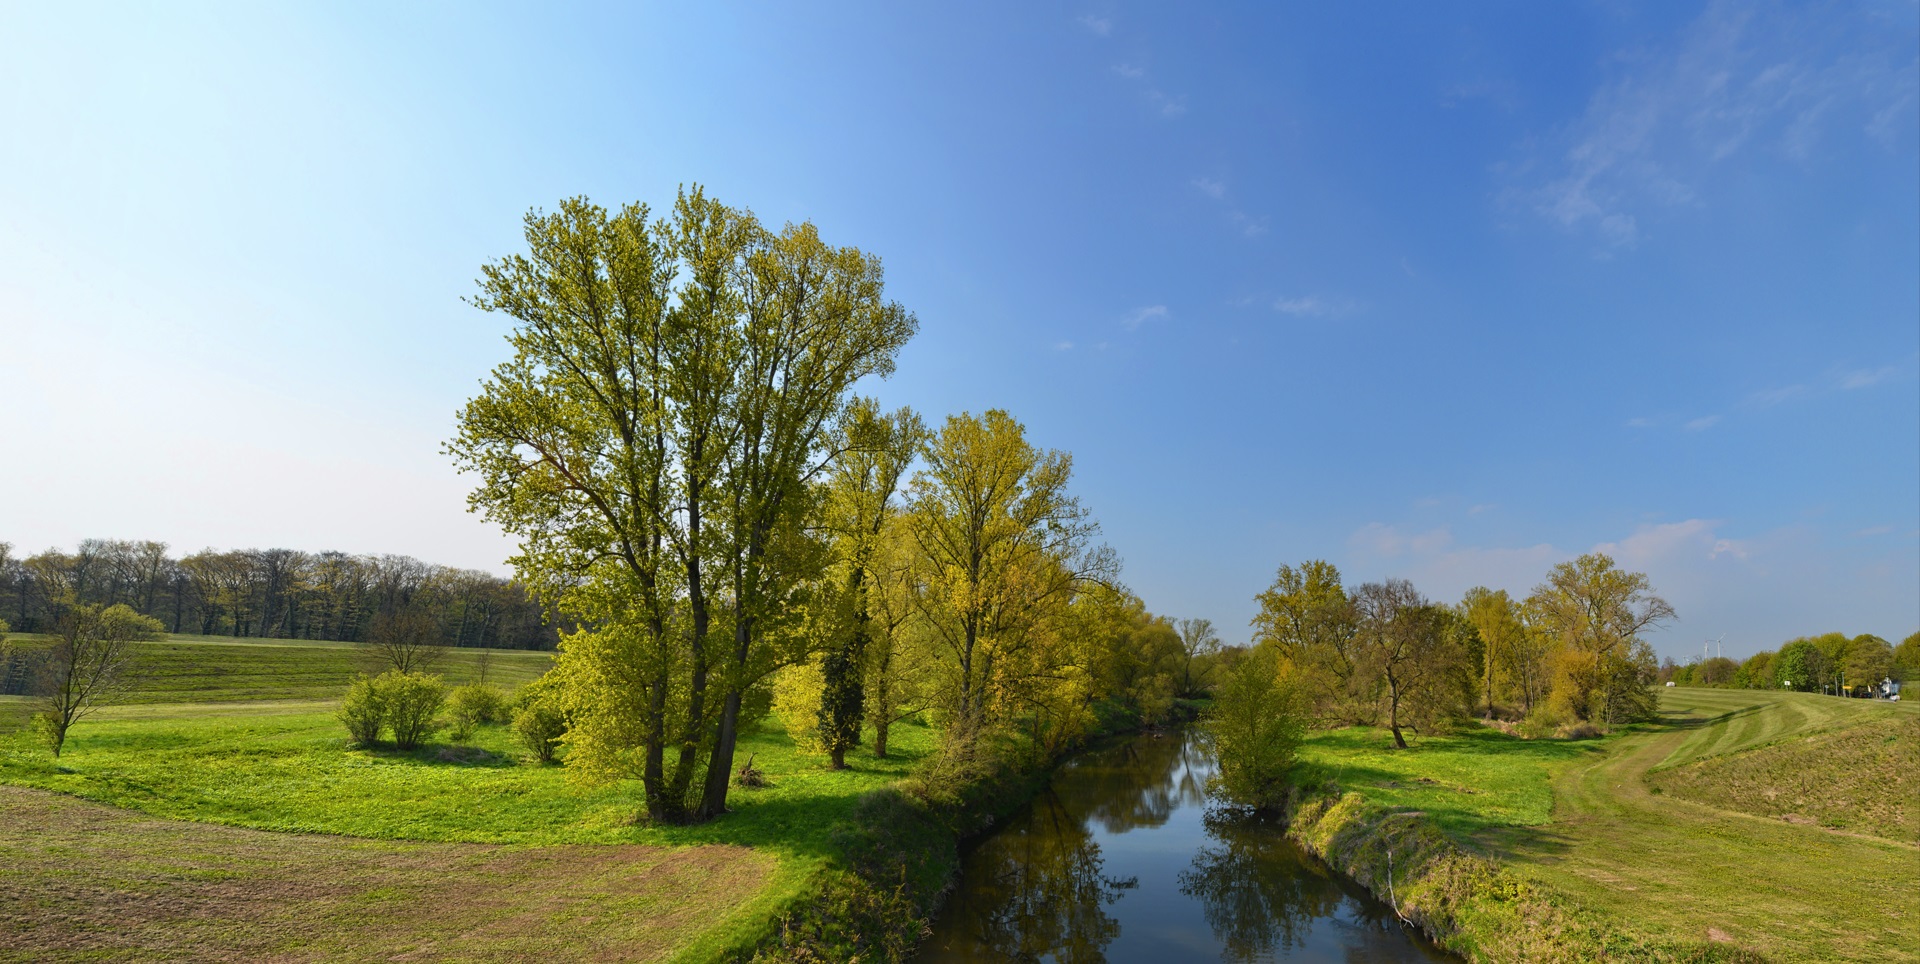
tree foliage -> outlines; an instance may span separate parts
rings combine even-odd
[[[913,604],[936,643],[944,685],[941,703],[954,728],[965,734],[1001,721],[1010,712],[1025,710],[1064,725],[1075,701],[1085,705],[1085,694],[1072,694],[1071,653],[1058,637],[1056,620],[1082,588],[1118,570],[1111,551],[1091,545],[1098,526],[1068,489],[1072,458],[1064,452],[1039,450],[1026,440],[1024,427],[1004,411],[990,410],[981,416],[951,415],[923,448],[924,465],[909,484],[907,529],[913,544],[912,564]]]
[[[884,539],[899,511],[895,496],[927,433],[923,423],[909,408],[883,415],[871,400],[857,399],[849,410],[842,454],[828,477],[826,499],[826,528],[832,537],[842,618],[820,662],[820,690],[817,714],[819,741],[829,756],[833,769],[845,769],[845,754],[859,742],[866,711],[866,664],[878,607],[872,597],[883,593]]]
[[[1593,553],[1554,566],[1526,601],[1530,622],[1561,645],[1553,688],[1560,707],[1578,719],[1615,723],[1648,717],[1653,711],[1652,697],[1645,692],[1658,666],[1640,634],[1674,617],[1674,609],[1653,591],[1645,574],[1622,571],[1606,554]]]
[[[1278,809],[1284,806],[1289,788],[1288,778],[1308,723],[1307,695],[1291,661],[1284,656],[1278,645],[1270,642],[1256,645],[1223,674],[1204,725],[1217,753],[1219,767],[1211,789],[1217,796],[1236,805],[1257,809]]]
[[[894,356],[916,327],[912,315],[885,298],[880,262],[856,249],[828,246],[809,223],[774,231],[695,189],[680,195],[670,216],[655,222],[642,204],[610,213],[580,198],[525,218],[526,251],[485,265],[475,306],[513,317],[512,358],[498,367],[463,411],[448,450],[462,469],[481,477],[469,503],[523,542],[513,562],[522,577],[590,627],[565,639],[559,668],[571,720],[569,760],[583,776],[639,776],[654,820],[701,820],[723,813],[738,732],[768,705],[763,683],[778,668],[806,656],[805,639],[796,623],[828,561],[814,524],[821,515],[820,482],[839,454],[832,444],[855,381],[892,372]]]
[[[45,663],[37,716],[39,732],[55,757],[59,757],[72,726],[100,707],[120,700],[133,684],[137,642],[160,638],[164,630],[158,620],[139,614],[127,605],[75,604],[65,607],[56,624],[56,637]]]

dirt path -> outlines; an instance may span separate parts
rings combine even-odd
[[[1708,721],[1692,716],[1670,716],[1661,728],[1623,738],[1601,761],[1563,774],[1555,783],[1554,821],[1548,827],[1514,833],[1496,844],[1526,872],[1599,911],[1632,922],[1651,934],[1686,934],[1728,941],[1781,960],[1832,960],[1920,961],[1920,848],[1875,838],[1842,834],[1719,809],[1650,792],[1643,777]]]
[[[666,959],[756,893],[774,866],[771,858],[744,848],[715,846],[675,849],[632,846],[507,847],[475,844],[411,843],[267,832],[157,819],[46,792],[0,787],[0,961],[441,961],[653,961]]]

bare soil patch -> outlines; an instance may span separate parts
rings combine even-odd
[[[533,960],[568,961],[649,961],[665,959],[756,894],[774,869],[774,858],[742,847],[553,846],[533,847],[381,841],[318,835],[277,833],[151,818],[50,793],[0,786],[0,906],[7,909],[0,935],[0,961],[115,960],[285,961]]]

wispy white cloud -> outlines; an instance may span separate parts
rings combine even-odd
[[[1478,516],[1493,511],[1498,508],[1498,504],[1477,504],[1470,507],[1468,510],[1468,516]]]
[[[1595,92],[1582,116],[1545,142],[1560,153],[1545,163],[1518,165],[1539,179],[1518,185],[1510,195],[1560,227],[1594,237],[1606,252],[1630,249],[1643,238],[1642,218],[1656,211],[1702,204],[1698,190],[1723,166],[1758,151],[1801,163],[1818,154],[1824,141],[1852,129],[1887,143],[1913,120],[1911,109],[1920,75],[1903,41],[1877,25],[1836,20],[1831,12],[1798,12],[1716,0],[1668,50],[1622,54],[1623,72]]]
[[[1357,303],[1349,299],[1316,295],[1308,295],[1294,298],[1280,298],[1274,302],[1273,307],[1276,312],[1296,317],[1339,317],[1354,313],[1360,308]]]
[[[1137,89],[1144,104],[1155,114],[1163,118],[1174,118],[1187,112],[1187,98],[1183,95],[1172,93],[1153,81],[1147,68],[1135,62],[1120,62],[1112,65],[1111,70],[1114,75],[1130,83]],[[1111,21],[1107,21],[1107,30],[1111,30]]]
[[[1720,422],[1722,417],[1717,414],[1691,419],[1685,423],[1684,428],[1691,432],[1699,432],[1711,428]]]
[[[1873,387],[1887,381],[1911,366],[1888,365],[1872,368],[1849,368],[1835,366],[1818,378],[1752,393],[1745,400],[1749,407],[1764,409],[1791,401],[1837,392],[1854,391]]]
[[[1651,427],[1655,424],[1656,420],[1649,417],[1635,417],[1627,420],[1625,425],[1630,428],[1646,428]]]
[[[1090,14],[1079,16],[1076,22],[1090,33],[1103,38],[1111,36],[1114,26],[1113,20],[1109,17]]]
[[[1057,343],[1054,347],[1056,351],[1068,351],[1074,348],[1074,344],[1072,341],[1064,340]]]
[[[1748,398],[1748,404],[1759,408],[1771,407],[1807,395],[1809,390],[1805,384],[1794,384],[1753,393]]]
[[[1893,365],[1871,370],[1859,370],[1841,373],[1838,382],[1839,388],[1843,390],[1854,390],[1872,386],[1894,374],[1897,370]]]
[[[1864,528],[1856,531],[1852,535],[1856,538],[1870,538],[1888,534],[1894,531],[1892,526],[1883,525]]]
[[[1185,96],[1169,94],[1157,87],[1149,87],[1145,93],[1145,100],[1151,108],[1162,117],[1171,118],[1183,115],[1187,110],[1187,102]]]
[[[1392,525],[1372,521],[1349,536],[1349,547],[1377,556],[1391,558],[1409,554],[1430,554],[1442,551],[1452,544],[1453,537],[1449,528],[1444,526],[1423,531],[1411,532]]]
[[[1212,199],[1219,200],[1225,197],[1227,186],[1223,180],[1201,176],[1191,182],[1193,186]]]
[[[1122,320],[1122,326],[1129,330],[1136,330],[1149,321],[1168,318],[1170,314],[1168,306],[1161,304],[1137,308]]]

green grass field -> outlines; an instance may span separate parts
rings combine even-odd
[[[581,948],[615,948],[597,957],[705,961],[726,944],[765,927],[775,910],[801,892],[830,852],[832,830],[864,793],[902,778],[933,743],[922,726],[896,726],[887,761],[857,750],[849,771],[829,772],[824,759],[798,752],[781,726],[765,724],[744,734],[740,751],[767,773],[771,785],[734,791],[723,819],[698,827],[654,827],[635,820],[640,808],[637,783],[579,786],[563,767],[538,764],[500,725],[483,727],[457,747],[443,738],[410,752],[349,749],[333,703],[361,654],[321,646],[244,646],[261,654],[246,658],[225,642],[156,644],[179,672],[156,691],[221,695],[225,702],[146,702],[109,708],[75,726],[57,762],[20,732],[0,734],[0,783],[26,789],[6,798],[0,815],[0,866],[17,857],[14,871],[0,871],[0,897],[11,907],[39,908],[25,922],[36,942],[17,952],[0,939],[0,959],[331,958],[353,927],[285,956],[263,928],[348,919],[206,892],[205,873],[251,881],[255,869],[273,881],[281,856],[223,857],[223,845],[256,855],[285,854],[293,867],[350,869],[346,906],[450,886],[410,869],[421,863],[500,868],[505,880],[531,875],[511,901],[478,884],[434,901],[452,901],[443,915],[409,912],[382,937],[431,959],[472,957],[447,920],[466,920],[468,930],[500,936],[487,954],[505,959],[553,956],[559,938],[552,927],[503,937],[504,923],[568,898],[565,874],[523,868],[582,860],[604,870],[600,896],[565,912],[588,920]],[[722,883],[669,898],[620,880],[627,865],[690,867]],[[157,906],[175,910],[104,943],[94,939],[115,928],[107,914],[142,893],[166,894]],[[78,860],[71,872],[50,856],[42,838],[58,838],[77,819],[104,828],[84,846],[57,850]],[[74,908],[48,902],[80,882],[113,898]],[[75,816],[48,791],[125,809]],[[511,672],[529,679],[549,654],[506,654],[524,659]],[[275,664],[320,668],[289,675],[281,686],[269,667]],[[321,847],[309,861],[306,840],[346,841]],[[242,673],[228,672],[238,658],[255,661]],[[200,827],[246,828],[224,837]],[[652,935],[629,946],[620,935]]]
[[[1910,826],[1920,798],[1910,767],[1920,706],[1837,699],[1818,695],[1679,688],[1663,693],[1662,722],[1629,728],[1611,737],[1577,741],[1524,741],[1490,732],[1425,740],[1410,751],[1389,751],[1379,731],[1352,730],[1314,736],[1302,756],[1313,771],[1389,806],[1423,811],[1466,848],[1496,856],[1511,867],[1633,933],[1723,941],[1780,960],[1920,961],[1920,905],[1891,896],[1920,894],[1920,849],[1910,841],[1871,835],[1862,829]],[[1901,816],[1838,829],[1785,814],[1757,814],[1736,804],[1788,783],[1795,776],[1802,808],[1840,813],[1872,791],[1882,810]],[[1805,778],[1816,765],[1827,770],[1828,779]],[[1686,793],[1662,789],[1685,776]],[[1848,745],[1865,751],[1836,757]]]
[[[1470,730],[1461,734],[1417,739],[1411,751],[1394,750],[1384,729],[1352,728],[1311,733],[1301,753],[1301,777],[1308,785],[1329,780],[1390,807],[1420,811],[1454,836],[1467,840],[1492,828],[1541,825],[1553,819],[1552,779],[1568,767],[1604,756],[1603,741],[1520,740],[1490,729]]]
[[[297,640],[251,640],[181,635],[136,645],[132,688],[125,703],[186,703],[332,699],[338,696],[357,672],[377,672],[384,667],[374,649],[358,644]],[[552,653],[539,651],[464,649],[448,649],[432,669],[454,684],[476,681],[484,665],[488,680],[511,689],[536,677],[552,665]],[[47,646],[51,640],[45,636],[13,635],[8,642],[27,650]]]

